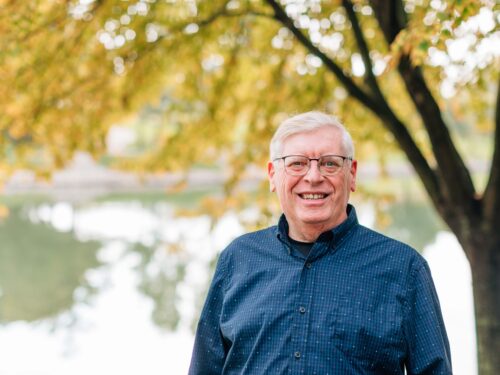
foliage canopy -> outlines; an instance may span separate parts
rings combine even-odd
[[[0,73],[3,79],[0,95],[4,110],[0,122],[3,177],[17,167],[29,167],[44,175],[68,161],[76,149],[88,151],[97,157],[105,153],[105,138],[110,125],[134,116],[146,103],[155,108],[154,132],[139,154],[128,166],[149,171],[187,168],[195,161],[207,163],[225,156],[233,167],[233,176],[251,162],[264,163],[267,157],[267,142],[278,122],[287,114],[318,108],[337,114],[350,128],[366,152],[374,152],[370,142],[384,149],[393,143],[393,138],[382,130],[381,121],[351,95],[344,83],[356,85],[362,93],[369,93],[376,78],[389,104],[404,122],[427,157],[432,160],[429,142],[396,68],[401,56],[409,55],[413,64],[425,64],[425,73],[440,105],[452,119],[451,123],[466,123],[476,130],[491,132],[492,83],[496,82],[498,61],[493,53],[478,55],[488,46],[485,42],[498,32],[492,2],[464,1],[456,2],[408,1],[404,3],[408,25],[389,46],[369,4],[364,1],[356,1],[346,8],[342,1],[285,1],[282,8],[312,46],[327,55],[344,77],[334,76],[322,60],[296,38],[291,30],[278,21],[269,1],[87,1],[74,1],[40,1],[28,5],[6,0],[1,6]],[[450,56],[450,39],[466,35],[474,40],[462,44],[482,60],[476,62]],[[370,61],[366,60],[352,25],[353,13],[364,35]],[[490,27],[464,27],[463,21],[482,13]],[[461,77],[450,77],[450,65],[461,70]],[[447,89],[452,101],[440,96],[440,89]],[[374,74],[366,75],[368,67]]]

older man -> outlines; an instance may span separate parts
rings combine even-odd
[[[350,135],[334,117],[318,112],[308,112],[288,119],[281,124],[271,142],[271,160],[267,166],[271,190],[276,192],[283,212],[278,225],[237,238],[221,254],[198,326],[189,375],[231,374],[304,374],[308,375],[389,374],[451,374],[450,350],[438,300],[427,264],[419,254],[407,245],[386,237],[359,224],[354,207],[348,203],[350,192],[355,191],[357,164]]]

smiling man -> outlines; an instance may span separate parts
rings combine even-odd
[[[194,375],[229,374],[304,374],[308,375],[387,374],[452,374],[449,345],[437,297],[428,266],[423,258],[409,246],[375,232],[359,224],[354,207],[348,203],[350,194],[355,191],[357,166],[351,136],[336,118],[319,112],[309,112],[284,120],[271,141],[268,171],[271,191],[277,193],[283,213],[276,226],[242,236],[233,241],[221,254],[198,325],[189,374]]]

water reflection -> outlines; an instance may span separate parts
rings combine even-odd
[[[391,237],[395,238],[410,245],[419,251],[423,251],[424,248],[435,241],[437,233],[445,229],[444,225],[431,206],[417,201],[406,200],[394,202],[382,208],[382,219],[375,223],[376,228]]]
[[[11,214],[0,223],[0,323],[4,324],[13,321],[22,320],[31,322],[55,316],[70,309],[74,303],[84,303],[89,301],[90,297],[96,293],[96,289],[88,281],[84,276],[87,270],[97,267],[99,263],[96,256],[99,245],[96,241],[79,241],[70,233],[59,232],[49,225],[34,222],[27,217],[26,212],[20,207],[12,209]]]
[[[62,202],[29,204],[11,210],[11,215],[0,224],[0,350],[5,356],[0,365],[0,374],[6,375],[32,371],[38,374],[103,374],[109,372],[127,374],[185,374],[192,343],[192,334],[210,279],[217,254],[232,239],[245,231],[242,223],[248,223],[252,216],[251,209],[243,215],[229,212],[215,223],[209,216],[182,217],[176,216],[176,206],[161,199],[141,201],[140,196],[123,201],[112,199],[76,205]],[[385,233],[409,243],[420,250],[435,242],[441,224],[431,209],[421,203],[401,202],[375,209],[373,204],[357,204],[360,221],[369,226],[380,226]],[[23,359],[27,356],[35,359],[28,363]],[[384,216],[392,221],[374,219]]]

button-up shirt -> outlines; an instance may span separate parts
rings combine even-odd
[[[450,349],[438,300],[427,263],[416,251],[406,245],[367,228],[359,224],[354,207],[348,206],[348,217],[342,224],[324,233],[317,239],[307,257],[290,245],[287,219],[282,215],[278,225],[237,238],[221,253],[198,325],[189,375],[233,374],[304,374],[308,375],[391,374],[420,374],[451,374]]]

